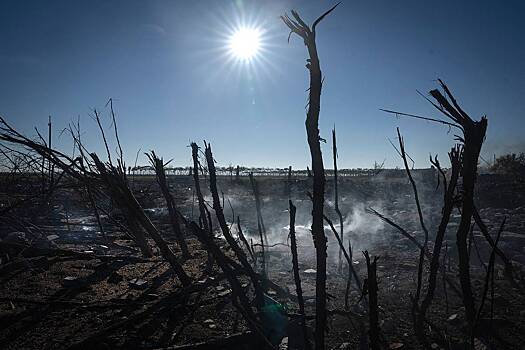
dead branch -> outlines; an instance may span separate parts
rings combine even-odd
[[[350,276],[348,277],[350,280],[352,275],[356,281],[358,290],[362,291],[362,288],[359,276],[357,274],[354,268],[353,269],[352,259],[351,255],[347,251],[344,246],[342,241],[339,236],[339,235],[332,222],[325,214],[324,216],[324,220],[328,223],[338,242],[340,249],[341,249],[349,267],[349,270]]]
[[[461,177],[463,181],[461,187],[461,217],[456,236],[456,243],[458,251],[458,258],[459,276],[462,293],[462,298],[468,323],[471,329],[474,325],[476,310],[470,275],[470,266],[467,241],[474,210],[474,191],[477,174],[477,167],[481,148],[484,141],[487,127],[487,119],[485,115],[478,121],[474,121],[459,105],[449,89],[442,80],[438,79],[439,84],[444,91],[445,95],[436,89],[429,91],[430,96],[436,101],[435,103],[426,98],[433,106],[447,117],[451,122],[402,113],[402,115],[428,120],[459,128],[463,135],[455,135],[457,140],[463,145]],[[401,114],[392,110],[387,113]]]
[[[517,284],[513,277],[513,267],[512,263],[499,247],[496,246],[494,241],[490,235],[487,228],[482,219],[476,207],[474,205],[473,217],[477,225],[482,233],[484,237],[491,247],[495,252],[502,260],[504,264],[505,268],[505,275],[514,286],[518,285]]]
[[[194,182],[195,189],[195,193],[197,197],[199,212],[199,221],[204,229],[204,231],[208,233],[211,237],[213,234],[211,218],[205,204],[202,193],[200,185],[199,174],[200,165],[199,160],[199,149],[198,145],[194,141],[190,145],[192,149],[193,169],[192,173]],[[208,268],[211,269],[213,264],[213,256],[208,252]]]
[[[365,211],[376,216],[385,222],[398,230],[401,234],[402,235],[407,238],[417,247],[421,250],[422,248],[423,250],[423,245],[419,242],[418,242],[416,238],[411,235],[403,228],[390,219],[386,217],[385,216],[374,209],[370,207],[365,209],[367,210]]]
[[[256,181],[253,176],[253,173],[249,172],[249,178],[255,200],[257,217],[257,222],[258,230],[261,242],[262,260],[262,270],[263,276],[266,276],[266,271],[267,267],[266,264],[266,260],[265,247],[268,246],[268,241],[261,210],[260,196],[257,182]]]
[[[237,225],[239,238],[243,244],[244,244],[253,262],[254,260],[254,254],[252,251],[250,246],[243,233],[242,228],[240,222],[240,218],[241,217],[237,216]]]
[[[494,275],[494,271],[496,251],[497,246],[505,225],[506,217],[504,217],[497,234],[496,239],[490,255],[488,266],[483,288],[481,301],[478,309],[476,315],[474,326],[475,327],[478,323],[480,319],[481,315],[487,296],[489,285],[490,280]],[[473,340],[475,332],[475,328],[472,328],[472,335],[471,340],[473,345]],[[493,295],[491,299],[491,303],[493,300]],[[492,279],[492,284],[494,283]]]
[[[296,208],[293,204],[289,199],[290,226],[289,224],[290,229],[289,230],[290,244],[292,256],[292,262],[294,279],[296,287],[296,290],[299,307],[299,312],[301,316],[301,322],[303,334],[304,344],[304,349],[310,349],[310,343],[308,339],[306,324],[305,308],[299,272],[297,246],[295,232],[295,222]]]
[[[372,208],[367,208],[365,212],[375,215],[390,225],[395,228],[405,237],[409,239],[409,241],[413,243],[420,251],[423,249],[423,245],[420,243],[411,235],[403,228],[394,222],[390,219],[386,217]],[[454,282],[449,276],[445,276],[448,284],[457,295],[461,297],[461,292],[458,288]],[[431,253],[427,250],[425,253],[426,258],[430,260],[432,259]]]
[[[451,123],[443,120],[432,118],[425,117],[412,114],[405,113],[386,109],[379,109],[382,111],[395,115],[396,117],[401,116],[405,116],[417,119],[425,120],[440,123],[444,125],[450,126],[452,127],[461,128],[461,126],[457,124]]]
[[[191,284],[191,280],[185,272],[174,253],[162,237],[157,229],[149,219],[129,188],[127,183],[122,175],[122,169],[114,167],[109,164],[105,165],[100,161],[95,153],[92,153],[91,156],[101,175],[105,181],[108,190],[112,193],[112,197],[122,209],[126,211],[148,234],[154,241],[159,248],[162,255],[170,264],[179,279],[184,286]],[[139,232],[140,230],[135,231]]]
[[[114,128],[115,134],[115,138],[118,148],[118,152],[117,154],[119,163],[122,168],[125,169],[125,164],[123,156],[123,152],[120,141],[118,133],[118,131],[115,114],[113,107],[113,100],[111,97],[106,105],[106,107],[108,103],[110,107],[110,111],[112,119],[112,123]]]
[[[96,121],[98,126],[101,133],[102,138],[105,146],[108,158],[108,161],[110,165],[113,165],[111,155],[108,144],[104,129],[101,123],[100,116],[99,112],[95,109],[93,110],[94,114],[94,118]]]
[[[434,295],[439,267],[439,260],[443,241],[445,234],[455,202],[455,192],[461,168],[461,158],[462,148],[458,145],[449,151],[449,156],[452,168],[450,180],[448,183],[439,162],[436,157],[433,163],[443,177],[444,189],[444,197],[441,221],[439,225],[435,240],[432,256],[430,263],[430,271],[428,279],[428,285],[426,294],[420,306],[415,325],[415,331],[422,344],[426,344],[423,326],[427,311],[431,304]]]
[[[223,211],[221,206],[217,188],[216,177],[216,173],[214,161],[210,144],[208,144],[205,149],[205,153],[208,167],[210,184],[210,189],[213,200],[213,208],[214,210],[223,234],[228,243],[235,253],[241,264],[248,273],[253,284],[256,296],[256,300],[258,307],[262,306],[264,302],[263,299],[262,289],[260,285],[259,280],[251,265],[249,264],[245,254],[234,239],[226,222]]]
[[[187,245],[182,232],[178,218],[175,201],[172,194],[170,192],[166,175],[165,166],[170,162],[164,163],[163,158],[158,158],[154,151],[149,152],[151,153],[146,153],[155,172],[157,181],[166,202],[173,230],[184,259],[191,257]]]
[[[332,132],[332,149],[333,153],[334,175],[334,194],[335,210],[337,215],[339,219],[340,229],[340,238],[343,248],[344,246],[344,236],[343,219],[342,214],[339,208],[338,183],[337,159],[338,155],[337,151],[336,134],[336,130],[334,125]],[[339,251],[338,260],[338,271],[341,272],[342,268],[342,253],[343,249],[340,247]],[[352,251],[350,239],[348,239],[350,262],[351,265],[352,255]],[[349,269],[351,268],[349,265]]]
[[[428,230],[425,225],[418,193],[417,187],[415,182],[411,174],[407,159],[404,145],[404,141],[400,133],[399,128],[397,128],[398,139],[399,143],[399,148],[401,156],[402,157],[406,172],[412,187],[417,208],[420,225],[424,233],[424,242],[420,252],[418,268],[418,273],[416,293],[414,302],[417,304],[419,301],[422,285],[422,279],[423,269],[425,254],[427,251],[428,240],[429,238]]]

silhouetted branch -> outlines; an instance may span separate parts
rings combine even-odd
[[[291,200],[289,200],[289,204],[290,222],[289,229],[290,245],[292,256],[292,260],[293,272],[296,289],[297,296],[299,307],[299,311],[301,318],[302,331],[303,331],[304,346],[305,350],[310,348],[310,343],[308,337],[306,323],[305,307],[304,302],[299,272],[297,247],[295,231],[295,222],[296,208],[293,204]]]

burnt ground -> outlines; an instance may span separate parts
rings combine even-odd
[[[207,252],[194,237],[187,237],[192,257],[183,266],[195,283],[192,287],[184,289],[160,256],[145,260],[119,225],[103,216],[106,239],[100,233],[88,201],[72,189],[62,189],[51,198],[49,206],[43,206],[36,200],[30,200],[1,218],[2,262],[0,269],[0,349],[63,349],[74,348],[97,349],[148,349],[172,347],[220,339],[246,331],[246,325],[231,302],[231,287],[216,266],[211,276],[205,273]],[[416,287],[418,251],[409,240],[364,210],[372,206],[422,240],[411,190],[404,177],[380,176],[341,178],[340,183],[340,206],[345,217],[344,232],[353,242],[353,265],[362,279],[367,275],[362,250],[378,257],[380,324],[386,348],[393,349],[419,349],[414,335],[410,310],[410,295]],[[490,295],[482,316],[486,321],[476,339],[479,348],[521,349],[525,347],[525,295],[523,291],[525,258],[525,186],[502,176],[486,175],[479,177],[476,202],[483,218],[494,235],[504,216],[508,220],[498,246],[513,260],[517,285],[511,287],[497,258],[494,297]],[[289,348],[298,348],[301,336],[296,316],[298,312],[287,237],[288,233],[288,187],[285,178],[260,177],[259,182],[263,205],[263,216],[271,247],[267,252],[268,275],[273,284],[267,285],[267,295],[280,303],[289,317],[273,321],[287,333]],[[343,311],[347,271],[338,272],[338,247],[328,226],[325,234],[329,237],[328,306],[330,311],[327,349],[356,349],[366,335],[359,325],[367,320],[358,292],[353,287],[350,296],[350,311]],[[466,336],[466,326],[460,298],[439,278],[433,305],[428,313],[428,328],[433,349],[461,349]],[[315,307],[315,258],[312,239],[308,231],[310,208],[306,193],[311,186],[308,178],[297,178],[291,185],[291,197],[298,208],[296,223],[299,249],[299,264],[308,315],[313,315]],[[223,177],[219,181],[219,189],[223,193],[226,218],[240,216],[245,236],[257,243],[255,204],[248,179]],[[179,256],[162,198],[153,177],[143,176],[131,180],[133,191],[154,222]],[[441,209],[441,189],[436,189],[434,178],[420,173],[418,180],[427,226],[435,233]],[[482,290],[490,249],[475,227],[471,247],[471,265],[474,287],[478,301]],[[169,179],[179,209],[185,216],[196,219],[198,210],[194,204],[191,177],[177,176]],[[447,255],[444,274],[456,278],[455,255],[455,231],[460,215],[455,212],[446,237]],[[2,196],[3,207],[17,198],[29,197],[28,189],[16,181]],[[227,349],[261,347],[249,338],[221,347]],[[330,179],[327,185],[327,214],[336,223]],[[247,293],[251,295],[248,279],[241,277]],[[488,321],[492,299],[495,317]],[[217,237],[220,245],[228,252],[226,243]],[[313,330],[313,320],[308,320],[309,329]]]

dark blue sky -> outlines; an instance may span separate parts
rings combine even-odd
[[[294,7],[310,22],[334,3],[324,1],[39,1],[5,0],[0,3],[0,114],[32,136],[34,126],[44,129],[51,114],[57,131],[79,116],[88,146],[102,154],[97,130],[89,115],[92,108],[104,110],[107,99],[114,98],[123,146],[129,163],[133,162],[136,151],[154,149],[166,158],[175,158],[174,165],[185,165],[190,163],[189,140],[210,140],[219,164],[238,163],[252,166],[307,167],[309,159],[304,122],[308,76],[305,67],[306,49],[296,36],[287,44],[288,31],[277,16]],[[488,159],[495,153],[524,151],[525,118],[523,104],[525,93],[525,1],[424,1],[420,0],[378,1],[345,1],[318,28],[318,48],[325,80],[321,114],[321,135],[328,140],[334,123],[338,132],[340,167],[370,167],[376,160],[392,167],[401,163],[386,138],[394,139],[396,126],[400,126],[417,167],[428,167],[428,152],[438,153],[444,161],[453,139],[446,128],[425,122],[392,118],[378,109],[387,108],[433,116],[440,116],[415,91],[429,92],[438,77],[445,80],[467,112],[476,119],[485,113],[489,119],[488,135],[483,154]],[[264,49],[259,58],[249,66],[236,63],[225,52],[227,37],[238,22],[262,27]],[[55,141],[66,149],[71,146],[66,136]],[[329,145],[324,145],[325,163],[331,164]],[[104,123],[109,127],[110,121],[105,113]]]

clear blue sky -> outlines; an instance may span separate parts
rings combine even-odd
[[[0,4],[0,114],[30,135],[34,134],[33,128],[46,129],[47,115],[52,115],[57,137],[59,130],[79,116],[90,149],[103,153],[96,128],[88,113],[95,107],[102,110],[109,97],[114,97],[123,147],[129,163],[133,163],[136,151],[154,149],[166,158],[174,158],[176,166],[190,163],[189,141],[211,141],[219,165],[242,164],[251,166],[306,167],[310,162],[304,126],[308,74],[305,68],[306,50],[301,40],[294,36],[287,44],[288,31],[278,18],[285,10],[297,9],[309,23],[334,3],[325,1],[63,1],[4,0]],[[489,126],[484,156],[491,159],[493,153],[524,151],[525,120],[523,102],[525,92],[525,1],[493,1],[347,0],[318,27],[318,48],[325,80],[320,121],[321,135],[329,141],[332,125],[337,126],[341,167],[368,167],[385,159],[387,167],[401,164],[386,138],[394,139],[396,126],[400,126],[417,167],[428,167],[428,152],[439,153],[443,161],[453,140],[446,128],[420,121],[395,119],[378,110],[386,108],[433,116],[439,116],[415,91],[427,92],[436,86],[434,79],[443,78],[473,118],[488,114]],[[252,65],[239,65],[225,53],[225,40],[237,22],[263,27],[263,52]],[[331,164],[330,146],[324,145],[325,164]],[[56,143],[67,149],[71,145],[63,135]],[[103,122],[109,127],[107,114]]]

